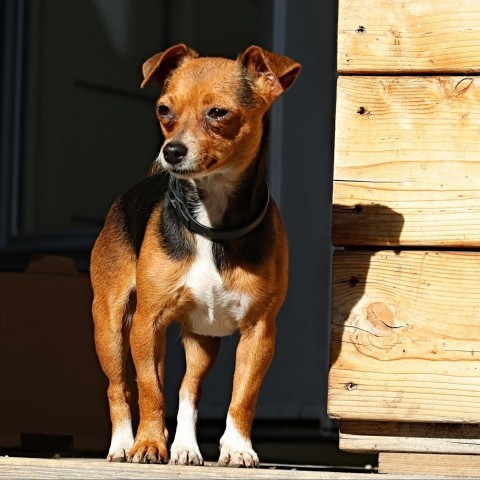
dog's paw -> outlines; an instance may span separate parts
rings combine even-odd
[[[168,463],[168,454],[165,442],[153,440],[147,440],[145,441],[141,441],[135,442],[133,446],[130,450],[127,457],[128,461],[134,463]]]
[[[107,456],[107,460],[110,462],[126,462],[127,458],[128,450],[122,449],[124,448],[120,448],[113,451],[110,450]]]
[[[203,459],[197,446],[193,446],[177,445],[174,443],[171,448],[170,464],[179,465],[191,465],[200,466],[204,464]]]
[[[123,462],[127,461],[127,456],[134,442],[133,434],[132,433],[130,424],[126,422],[126,424],[115,430],[113,434],[109,450],[107,457],[107,460],[111,462]]]
[[[258,456],[254,450],[250,448],[240,450],[236,450],[233,448],[231,448],[227,445],[223,445],[221,449],[220,456],[218,462],[218,466],[235,467],[247,467],[254,468],[259,466],[259,460]]]

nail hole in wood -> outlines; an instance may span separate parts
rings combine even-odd
[[[361,214],[363,211],[363,207],[359,205],[355,205],[357,206],[354,206],[353,211],[354,214]]]
[[[359,278],[355,276],[353,276],[349,279],[348,283],[350,287],[356,287],[359,283]]]

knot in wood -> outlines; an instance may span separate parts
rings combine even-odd
[[[367,319],[370,324],[376,333],[383,332],[387,332],[390,330],[395,328],[395,320],[393,312],[387,304],[382,302],[372,302],[366,306],[365,310]]]

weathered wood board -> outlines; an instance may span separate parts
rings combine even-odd
[[[405,453],[381,453],[379,456],[379,473],[386,474],[399,474],[406,475],[417,474],[430,475],[442,475],[448,478],[462,477],[473,478],[480,478],[480,456],[474,455],[459,455],[449,454],[441,455]]]
[[[450,73],[461,72],[478,72],[480,68],[480,2],[473,0],[441,1],[437,0],[339,0],[338,42],[338,70],[343,73],[434,72]]]
[[[333,280],[331,356],[328,409],[330,416],[344,420],[368,420],[375,421],[473,423],[480,421],[480,252],[412,251],[380,251],[347,250],[335,252],[333,264]]]
[[[341,450],[357,453],[386,452],[421,453],[462,454],[480,455],[480,425],[466,424],[457,423],[453,424],[382,422],[365,421],[361,422],[351,421],[341,421],[339,432],[339,446]]]
[[[259,468],[253,469],[244,469],[221,467],[208,463],[201,467],[191,466],[148,464],[140,464],[108,462],[104,459],[75,459],[71,458],[53,459],[0,457],[0,479],[49,479],[87,479],[91,480],[122,479],[180,479],[187,480],[210,479],[246,479],[250,480],[259,479],[301,479],[310,480],[317,479],[368,480],[372,478],[371,470],[339,471],[333,468],[292,465],[263,465]],[[383,479],[398,479],[397,476],[385,475]],[[420,479],[425,477],[415,476],[410,478]]]
[[[347,75],[338,79],[333,197],[332,244],[349,247],[372,247],[372,251],[354,248],[335,252],[333,266],[332,326],[328,410],[330,416],[340,419],[340,449],[355,452],[379,452],[380,473],[480,476],[480,226],[480,76],[480,2],[476,0],[441,1],[435,0],[339,0],[337,71]],[[386,247],[398,250],[377,250]]]
[[[340,77],[338,81],[334,177],[332,241],[336,245],[427,246],[480,247],[480,79],[471,77]]]

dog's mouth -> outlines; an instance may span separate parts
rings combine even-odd
[[[170,174],[177,178],[182,179],[188,179],[199,178],[203,176],[199,170],[191,169],[185,169],[169,168],[168,170]]]
[[[217,159],[212,159],[205,165],[186,166],[180,163],[176,165],[172,165],[168,164],[164,167],[169,173],[178,178],[183,179],[191,179],[202,178],[208,176],[212,171],[217,163]]]

